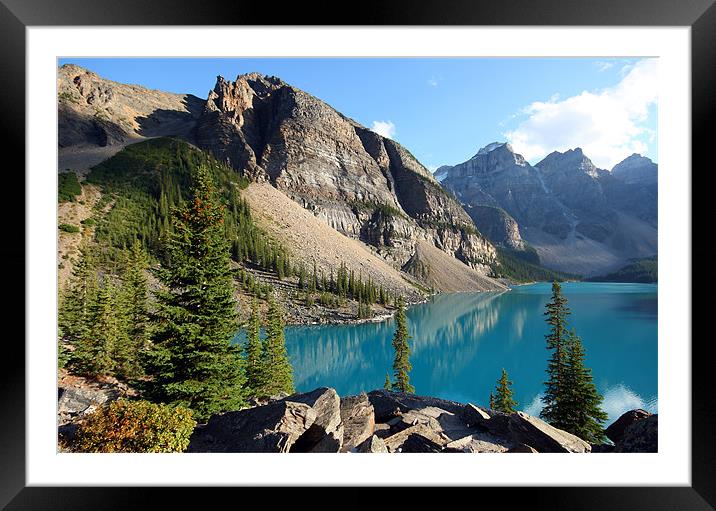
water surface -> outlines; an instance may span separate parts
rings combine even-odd
[[[544,337],[548,330],[543,313],[551,295],[551,283],[539,283],[515,288],[504,293],[470,293],[437,295],[427,303],[411,307],[407,313],[411,340],[413,369],[410,376],[417,393],[485,405],[503,367],[508,371],[520,409],[533,414],[539,413],[548,356]],[[604,408],[613,420],[624,411],[639,407],[657,411],[657,286],[648,284],[565,283],[562,289],[572,313],[568,320],[582,338],[597,387],[605,397]],[[286,331],[287,347],[294,369],[295,386],[300,392],[321,386],[333,387],[343,396],[383,387],[386,372],[391,372],[393,353],[391,342],[395,327],[393,320],[370,324],[290,327]]]

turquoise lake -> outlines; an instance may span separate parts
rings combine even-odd
[[[539,413],[548,355],[544,337],[548,330],[543,313],[551,295],[551,283],[538,283],[514,288],[502,293],[445,294],[435,296],[427,303],[410,307],[407,312],[411,340],[413,369],[410,376],[417,393],[485,405],[503,367],[508,371],[520,409],[535,415]],[[562,290],[571,311],[569,322],[583,341],[595,383],[604,397],[603,409],[610,415],[610,422],[627,410],[639,407],[657,412],[657,284],[565,283]],[[287,349],[293,365],[295,386],[298,391],[311,390],[320,386],[334,387],[342,397],[382,387],[387,372],[391,372],[393,353],[391,341],[395,327],[393,319],[379,323],[344,325],[291,327],[286,329]]]

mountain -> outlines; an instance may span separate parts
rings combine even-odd
[[[481,149],[468,161],[452,166],[439,168],[443,177],[441,184],[461,201],[479,229],[499,246],[519,251],[531,247],[537,252],[541,264],[555,270],[588,276],[607,272],[622,266],[630,259],[651,256],[657,251],[656,165],[646,158],[633,155],[615,167],[616,173],[597,168],[580,148],[550,154],[533,167],[508,144],[495,142]]]
[[[495,246],[479,232],[469,215],[412,154],[393,140],[378,135],[309,94],[277,78],[252,73],[238,76],[234,82],[218,77],[206,101],[190,95],[172,94],[109,81],[77,66],[65,65],[58,69],[60,168],[85,169],[100,162],[129,144],[149,138],[168,136],[181,138],[209,154],[253,183],[243,194],[259,210],[262,204],[251,197],[272,197],[278,206],[287,197],[337,234],[358,241],[363,250],[340,250],[353,259],[344,263],[367,275],[385,272],[376,261],[382,261],[411,283],[416,280],[426,288],[441,290],[469,290],[504,289],[504,285],[488,276],[498,263]],[[316,249],[289,235],[273,232],[285,242],[295,261],[329,267],[342,263],[338,259],[328,261],[329,253],[318,258]],[[288,222],[278,209],[262,208],[261,217],[265,229]],[[346,244],[322,237],[320,242],[339,247]],[[285,207],[284,213],[296,218],[297,212]],[[264,184],[279,192],[267,195]]]

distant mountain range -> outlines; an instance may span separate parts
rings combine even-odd
[[[462,203],[480,231],[497,245],[516,251],[536,250],[542,265],[556,270],[588,276],[602,274],[620,268],[633,259],[654,256],[657,252],[657,211],[658,166],[649,159],[634,153],[609,171],[597,168],[579,148],[562,152],[553,152],[533,167],[508,144],[495,142],[481,149],[469,160],[453,166],[442,166],[435,171],[435,178]]]

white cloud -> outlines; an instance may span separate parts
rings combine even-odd
[[[392,139],[395,135],[396,131],[394,123],[390,121],[373,121],[372,125],[371,130],[380,135],[384,137]]]
[[[427,84],[432,87],[437,87],[439,84],[439,79],[433,76],[429,80],[428,78]]]
[[[596,67],[597,67],[598,71],[602,72],[607,70],[613,67],[615,62],[611,61],[598,61],[594,63]]]
[[[634,152],[644,154],[648,149],[648,144],[639,138],[649,138],[650,130],[643,124],[648,120],[649,107],[658,102],[658,72],[656,59],[644,59],[633,65],[629,65],[622,79],[616,86],[593,92],[585,91],[578,95],[562,99],[554,96],[545,102],[534,102],[521,110],[521,117],[527,116],[515,129],[503,134],[516,152],[522,154],[528,161],[536,161],[554,150],[561,151],[581,147],[585,153],[598,167],[610,169],[617,163]]]

